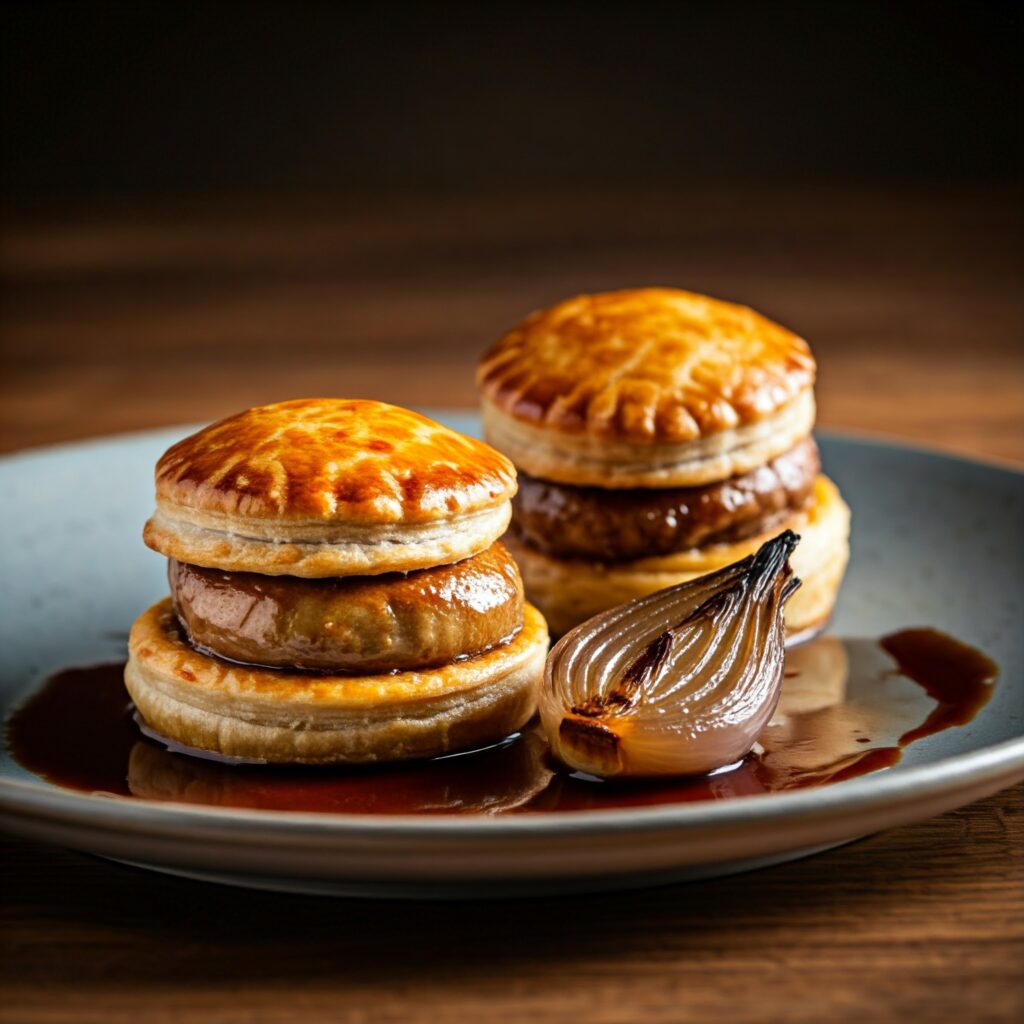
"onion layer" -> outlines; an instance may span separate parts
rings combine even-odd
[[[784,604],[800,585],[787,562],[800,537],[788,530],[762,546],[757,553],[712,574],[637,599],[595,616],[565,635],[553,649],[547,663],[540,701],[541,720],[554,753],[569,766],[598,777],[704,774],[744,758],[771,717],[778,700],[783,672],[785,632],[783,617]]]

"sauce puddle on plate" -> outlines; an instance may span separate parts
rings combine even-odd
[[[894,765],[908,743],[970,721],[990,697],[997,669],[985,654],[931,629],[910,629],[873,641],[820,637],[788,651],[780,705],[752,753],[739,764],[704,777],[653,781],[609,782],[571,774],[553,762],[538,724],[492,747],[431,760],[368,768],[298,768],[229,764],[174,751],[141,731],[123,683],[122,663],[64,670],[50,678],[7,722],[7,743],[15,759],[30,771],[61,787],[119,797],[229,807],[364,814],[491,814],[515,812],[553,812],[661,805],[749,796],[838,782]]]

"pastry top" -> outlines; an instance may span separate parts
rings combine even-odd
[[[373,400],[303,399],[256,407],[209,426],[172,446],[156,464],[157,505],[248,521],[291,523],[412,524],[449,520],[500,507],[516,492],[515,471],[511,463],[488,445],[460,434],[417,413]]]
[[[815,383],[815,362],[806,341],[746,307],[675,289],[649,288],[577,296],[535,313],[505,335],[482,357],[476,379],[486,402],[519,421],[548,430],[637,443],[668,444],[692,441],[760,421],[780,411]]]

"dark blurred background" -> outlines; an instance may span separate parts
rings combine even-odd
[[[36,3],[4,4],[4,192],[15,211],[48,201],[180,195],[482,190],[699,184],[1004,181],[1019,178],[1022,166],[1021,100],[1022,6],[975,3],[674,2],[466,3]]]
[[[0,447],[8,449],[95,433],[212,418],[258,402],[315,394],[367,395],[416,406],[474,405],[473,364],[483,348],[530,310],[577,292],[650,284],[675,285],[747,303],[807,336],[819,360],[820,421],[826,426],[889,433],[990,455],[1024,459],[1024,316],[1022,310],[1021,6],[988,3],[660,2],[474,3],[86,3],[3,4],[2,272]]]

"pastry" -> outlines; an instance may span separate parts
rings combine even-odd
[[[530,475],[563,483],[613,488],[693,486],[722,480],[754,469],[787,450],[809,433],[814,421],[814,362],[806,341],[748,309],[687,292],[655,288],[576,297],[532,315],[498,341],[482,358],[477,375],[486,437]]]
[[[510,641],[483,654],[432,669],[362,676],[316,675],[240,665],[200,653],[185,639],[168,598],[148,609],[132,626],[125,680],[136,708],[151,731],[181,746],[231,759],[301,764],[362,763],[424,758],[493,743],[522,727],[535,712],[537,683],[542,673],[548,642],[547,627],[538,610],[525,607],[523,626]]]
[[[520,728],[532,715],[549,636],[541,613],[524,602],[520,573],[504,547],[494,543],[507,524],[516,483],[513,466],[494,450],[415,413],[377,402],[322,399],[258,407],[209,427],[176,444],[159,460],[156,472],[157,510],[144,529],[145,543],[168,558],[171,595],[140,616],[130,634],[126,684],[146,729],[198,754],[277,763],[359,763],[427,757],[493,742]]]
[[[614,604],[716,570],[743,557],[786,528],[804,536],[792,564],[805,583],[785,608],[790,637],[821,627],[829,616],[848,558],[849,511],[834,485],[822,475],[813,438],[815,361],[805,340],[745,307],[674,289],[651,288],[576,297],[535,313],[500,339],[481,359],[478,374],[485,438],[514,461],[522,477],[506,542],[522,570],[528,598],[538,604],[556,635]]]
[[[219,422],[176,444],[159,460],[156,473],[157,510],[146,525],[144,538],[149,547],[181,562],[225,570],[316,578],[407,571],[456,561],[482,551],[505,532],[510,515],[509,500],[515,490],[515,473],[508,461],[492,449],[409,410],[367,400],[299,400],[258,407]]]

